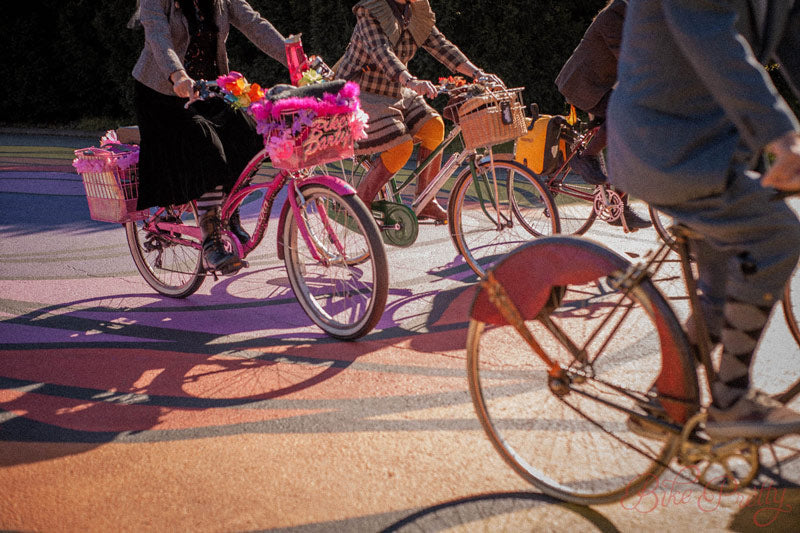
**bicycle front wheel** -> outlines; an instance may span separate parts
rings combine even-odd
[[[283,236],[285,264],[290,282],[300,305],[312,321],[332,337],[347,340],[359,338],[373,329],[382,315],[388,295],[388,265],[385,252],[375,220],[362,202],[355,196],[341,196],[327,187],[316,185],[307,185],[299,188],[304,200],[301,204],[299,215],[306,232],[304,236],[293,211],[285,222]]]
[[[128,222],[125,225],[127,242],[136,267],[145,281],[160,294],[176,298],[184,298],[197,291],[205,279],[202,262],[202,252],[199,246],[192,246],[187,242],[193,239],[174,233],[150,231],[145,222],[156,216],[162,220],[197,227],[199,218],[192,203],[163,209],[151,207],[148,219]]]
[[[479,310],[481,299],[476,297],[468,332],[467,349],[468,379],[474,407],[487,436],[505,461],[523,478],[550,496],[584,505],[615,501],[634,495],[658,477],[675,452],[680,437],[669,432],[663,439],[643,436],[629,423],[630,409],[635,411],[658,377],[662,366],[662,352],[669,348],[683,370],[675,369],[672,376],[685,378],[685,389],[696,399],[697,384],[688,355],[688,345],[682,336],[683,350],[676,350],[670,331],[679,335],[680,325],[654,286],[646,278],[629,291],[619,291],[607,277],[626,261],[587,241],[577,246],[565,238],[541,239],[519,250],[498,266],[495,275],[500,280],[500,270],[525,253],[530,260],[516,263],[502,284],[522,311],[524,323],[546,354],[562,366],[569,377],[567,390],[551,388],[546,364],[531,349],[514,327]],[[527,297],[539,290],[550,298]],[[596,265],[613,265],[603,271]],[[565,285],[551,285],[556,278]],[[543,302],[531,308],[533,300]]]
[[[653,222],[653,226],[660,239],[674,249],[676,249],[675,238],[669,231],[669,229],[673,223],[673,219],[669,216],[650,205],[648,209],[651,221]]]
[[[559,232],[559,218],[556,207],[549,193],[528,168],[511,161],[495,160],[493,167],[490,161],[481,162],[474,173],[466,168],[457,179],[448,201],[449,230],[455,246],[471,269],[479,276],[483,276],[495,263],[517,247],[537,237],[551,235]]]

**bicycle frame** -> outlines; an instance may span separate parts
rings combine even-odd
[[[476,150],[463,150],[453,152],[434,177],[425,188],[414,200],[411,205],[412,209],[417,216],[431,199],[432,200],[441,189],[444,184],[466,160],[469,164],[473,179],[478,177],[476,161],[479,156]],[[460,126],[455,125],[448,135],[433,151],[427,158],[419,162],[402,183],[398,184],[394,178],[391,182],[392,194],[397,195],[408,187],[423,171],[427,169],[438,156],[459,137],[461,130]],[[488,201],[497,211],[497,203],[495,199],[498,195],[496,178],[494,175],[492,185],[484,184],[488,197]],[[481,192],[480,187],[476,187],[484,213],[499,226],[502,215],[499,211],[496,218],[483,207],[486,203]],[[488,156],[493,162],[493,153],[491,147],[488,147]],[[505,218],[510,219],[511,213]]]
[[[312,175],[305,171],[290,172],[285,170],[280,170],[271,181],[263,183],[252,183],[252,179],[268,157],[266,149],[261,149],[248,163],[240,175],[223,205],[221,211],[221,219],[226,221],[247,196],[259,190],[265,190],[264,198],[259,212],[254,233],[249,241],[243,245],[232,235],[228,240],[236,247],[238,255],[243,259],[261,243],[266,232],[275,198],[284,187],[289,184],[289,192],[287,200],[284,204],[279,218],[277,252],[279,258],[283,260],[284,246],[281,236],[289,210],[293,212],[300,232],[315,260],[325,262],[310,236],[301,213],[302,207],[305,201],[300,191],[300,187],[307,184],[318,184],[323,185],[344,196],[355,194],[355,190],[345,182],[335,177],[326,175]],[[200,228],[158,220],[158,215],[164,212],[163,207],[146,224],[151,231],[169,234],[174,242],[197,249],[201,248],[202,235]],[[329,230],[329,234],[335,247],[341,251],[342,247],[335,235]],[[183,238],[184,234],[194,240]]]

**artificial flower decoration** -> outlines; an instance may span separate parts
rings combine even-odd
[[[304,72],[302,76],[298,82],[298,86],[303,86],[323,82],[323,78],[315,69],[309,69]]]
[[[228,74],[217,78],[217,83],[223,95],[224,99],[228,102],[235,108],[247,109],[253,103],[263,98],[264,92],[258,84],[250,84],[242,74],[238,72],[233,71]]]
[[[242,74],[235,71],[217,78],[217,83],[224,98],[232,107],[244,109],[256,120],[257,132],[263,135],[268,154],[274,161],[289,159],[304,151],[300,141],[311,135],[316,143],[314,149],[308,148],[309,152],[316,150],[341,151],[349,149],[352,156],[352,141],[364,138],[368,117],[360,108],[359,98],[359,85],[349,81],[335,94],[324,92],[321,98],[314,96],[292,97],[270,99],[260,85],[249,83]],[[321,75],[313,69],[307,69],[299,82],[300,86],[319,83],[324,81]],[[329,116],[331,120],[320,120]]]
[[[461,76],[451,76],[445,77],[439,77],[439,85],[444,85],[450,88],[459,87],[466,85],[466,80]]]

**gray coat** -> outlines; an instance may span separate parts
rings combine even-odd
[[[609,107],[609,169],[612,182],[633,195],[656,205],[674,205],[688,200],[720,194],[727,187],[730,171],[752,165],[765,145],[786,133],[799,130],[800,125],[785,101],[779,96],[763,65],[771,59],[777,61],[795,88],[800,87],[800,2],[793,0],[636,0],[628,4],[618,71],[619,83],[612,95]]]
[[[621,43],[627,0],[614,0],[598,13],[585,32],[581,40],[557,76],[555,83],[561,93],[569,103],[584,111],[592,110],[615,85],[617,77],[617,64]]]
[[[184,68],[183,61],[189,42],[188,24],[175,0],[140,0],[139,19],[145,31],[145,45],[133,70],[133,77],[150,88],[167,95],[174,95],[169,77],[173,73]],[[232,24],[261,50],[284,65],[288,64],[285,55],[284,37],[244,0],[216,0],[216,10],[215,19],[218,29],[217,52],[217,62],[221,75],[229,72],[228,58],[225,44]]]

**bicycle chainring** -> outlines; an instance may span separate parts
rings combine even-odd
[[[619,193],[608,188],[597,187],[594,196],[594,208],[597,218],[606,222],[611,222],[621,219],[624,207],[624,203]]]
[[[756,476],[760,468],[759,451],[760,443],[751,439],[740,438],[724,441],[716,441],[701,437],[698,430],[708,417],[704,412],[691,418],[684,426],[677,458],[680,464],[691,469],[696,482],[713,491],[722,493],[733,492],[749,485]]]

